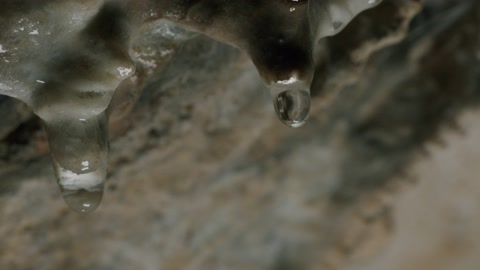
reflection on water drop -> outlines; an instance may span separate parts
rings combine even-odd
[[[88,213],[93,211],[97,208],[101,201],[103,193],[106,174],[106,168],[101,167],[96,169],[95,171],[76,173],[65,169],[54,160],[54,167],[57,178],[58,184],[62,192],[64,199],[70,208],[80,213]],[[85,171],[85,167],[81,170]]]
[[[103,186],[97,191],[90,191],[83,189],[73,192],[66,194],[64,191],[64,199],[70,208],[80,213],[89,213],[94,211],[98,207],[101,202],[103,194]]]
[[[307,119],[309,114],[310,102],[310,97],[308,91],[302,90],[286,90],[273,97],[273,101],[276,113],[278,117],[282,122],[291,127],[296,128],[301,126],[305,123]]]

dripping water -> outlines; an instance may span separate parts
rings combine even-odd
[[[273,97],[273,101],[275,110],[278,117],[283,123],[291,127],[296,128],[301,126],[305,123],[307,119],[309,114],[310,102],[310,97],[307,91],[301,90],[286,90]]]
[[[276,114],[280,121],[290,127],[295,128],[299,127],[305,124],[307,119],[308,119],[310,107],[310,92],[306,82],[293,77],[288,80],[282,81],[278,81],[270,85],[269,88]]]
[[[80,213],[88,213],[94,211],[99,205],[102,199],[108,164],[108,145],[107,118],[104,112],[99,115],[94,115],[89,118],[68,119],[64,119],[52,121],[44,121],[45,129],[47,133],[53,165],[58,184],[66,203],[74,210]]]

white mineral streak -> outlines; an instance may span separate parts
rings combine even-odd
[[[59,183],[63,189],[66,194],[72,191],[76,191],[84,189],[90,192],[99,191],[101,190],[101,186],[104,180],[104,175],[97,172],[92,172],[88,173],[78,174],[68,170],[61,168],[61,175],[59,178]]]
[[[269,85],[269,88],[271,96],[274,97],[281,93],[282,92],[289,90],[309,92],[310,84],[303,80],[301,80],[294,76],[293,76],[286,80],[276,81],[276,82]]]
[[[292,76],[293,77],[291,77],[287,80],[285,80],[277,81],[277,84],[289,85],[296,82],[298,80],[297,78]]]

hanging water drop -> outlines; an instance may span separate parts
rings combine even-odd
[[[291,77],[290,79],[277,82],[270,85],[269,88],[275,110],[278,117],[282,122],[290,127],[296,128],[302,126],[306,121],[308,119],[310,106],[310,97],[309,84],[310,80],[300,80],[295,77]]]
[[[64,195],[64,199],[69,207],[77,212],[82,213],[88,213],[92,212],[97,208],[100,203],[102,199],[103,193],[103,185],[100,191],[96,192],[92,192],[84,190],[81,190],[75,193],[71,194]]]
[[[309,114],[310,102],[310,97],[307,91],[299,90],[287,90],[276,95],[273,99],[274,107],[278,117],[282,122],[291,127],[296,128],[301,126],[305,123],[307,119]]]
[[[88,213],[94,211],[100,203],[102,198],[107,171],[108,163],[108,146],[107,117],[104,113],[86,118],[57,120],[44,123],[48,137],[54,169],[58,184],[66,203],[74,210],[80,213]]]

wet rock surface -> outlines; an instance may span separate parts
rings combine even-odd
[[[130,53],[136,60],[136,74],[119,85],[108,111],[110,118],[110,166],[103,203],[94,213],[79,216],[65,206],[57,189],[48,156],[48,144],[39,120],[21,103],[11,98],[1,98],[0,109],[5,112],[0,128],[2,139],[0,146],[0,269],[347,269],[430,269],[427,263],[440,257],[445,262],[434,269],[474,269],[478,265],[476,224],[475,159],[476,111],[471,111],[459,121],[459,115],[478,105],[479,4],[475,1],[383,1],[382,5],[361,14],[338,35],[324,39],[317,45],[318,59],[313,81],[310,119],[302,128],[293,130],[279,123],[274,114],[268,90],[248,56],[236,49],[203,36],[178,29],[172,24],[146,25],[144,35],[133,44]],[[406,251],[405,246],[421,246],[415,253]],[[463,200],[443,200],[447,196]]]

